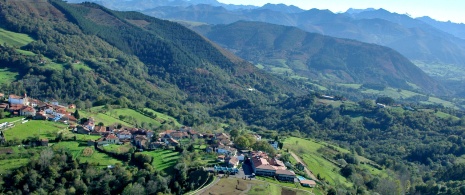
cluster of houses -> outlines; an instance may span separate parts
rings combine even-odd
[[[75,108],[75,105],[72,104],[67,107],[59,105],[58,101],[52,100],[46,103],[39,100],[27,97],[27,94],[24,94],[24,96],[20,96],[12,94],[8,96],[8,102],[0,103],[0,110],[9,111],[12,115],[28,117],[37,120],[45,120],[60,121],[65,123],[72,122],[77,122],[77,120],[71,113],[67,111],[67,108]],[[5,95],[0,93],[0,99],[6,99]]]

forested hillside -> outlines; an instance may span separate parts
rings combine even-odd
[[[139,106],[149,106],[155,109],[167,110],[178,117],[185,102],[200,102],[205,104],[221,104],[232,100],[244,98],[264,101],[288,94],[299,92],[286,82],[269,75],[259,70],[252,65],[217,47],[196,33],[176,23],[156,19],[133,12],[115,12],[92,3],[76,4],[67,4],[61,1],[21,1],[3,0],[1,4],[0,20],[3,28],[12,31],[30,35],[34,40],[26,45],[19,47],[6,44],[1,47],[1,58],[2,66],[19,73],[19,80],[2,87],[5,91],[18,94],[27,93],[36,98],[55,98],[70,102],[76,100],[89,100],[97,104],[127,100]],[[246,89],[252,87],[257,89],[257,93],[249,93]]]
[[[294,27],[289,27],[258,22],[249,22],[241,21],[229,25],[199,26],[195,28],[212,40],[236,53],[237,55],[262,66],[271,73],[281,69],[281,74],[288,76],[297,76],[315,80],[329,80],[338,83],[378,84],[398,88],[411,89],[412,84],[417,86],[428,92],[444,93],[444,88],[399,53],[389,48],[345,39],[340,39],[313,33],[309,33]]]

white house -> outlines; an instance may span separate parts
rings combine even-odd
[[[269,141],[269,143],[274,149],[278,150],[278,142],[276,141]]]
[[[17,96],[12,94],[10,96],[9,94],[8,102],[11,104],[13,104],[28,105],[29,103],[26,93],[24,97],[20,96]]]
[[[237,149],[233,148],[229,146],[220,145],[217,149],[216,147],[216,152],[220,154],[230,155],[231,156],[235,156],[237,153]]]
[[[132,135],[129,131],[125,130],[124,131],[116,132],[116,134],[118,137],[118,138],[122,140],[123,139],[131,139],[132,137]]]

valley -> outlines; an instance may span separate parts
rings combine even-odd
[[[0,194],[15,194],[293,194],[461,194],[464,190],[465,160],[465,99],[463,87],[463,41],[459,35],[461,25],[411,17],[382,9],[350,10],[339,13],[316,9],[304,10],[294,6],[267,4],[262,7],[229,5],[215,1],[154,1],[132,0],[123,2],[103,0],[96,2],[49,0],[0,0]]]

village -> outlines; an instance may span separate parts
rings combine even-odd
[[[139,152],[143,151],[158,150],[173,150],[185,143],[194,140],[201,140],[205,143],[204,152],[215,155],[216,157],[214,165],[206,169],[216,174],[236,175],[241,178],[248,179],[256,179],[256,176],[270,177],[282,182],[300,183],[302,186],[313,187],[317,184],[315,180],[305,178],[296,174],[295,169],[302,171],[305,169],[305,165],[300,162],[294,165],[282,161],[279,154],[273,156],[263,151],[256,151],[239,148],[238,149],[232,138],[228,133],[201,133],[195,130],[191,127],[183,126],[175,130],[169,129],[157,133],[153,130],[124,126],[116,124],[105,126],[100,122],[91,117],[79,119],[71,110],[76,108],[75,104],[61,105],[57,100],[43,101],[31,98],[24,94],[24,96],[10,95],[6,98],[3,94],[0,94],[0,98],[3,102],[0,105],[0,109],[10,113],[10,116],[23,116],[22,123],[32,120],[44,120],[67,125],[70,132],[77,135],[91,135],[100,137],[94,140],[88,140],[87,145],[92,146],[98,149],[111,145],[131,145],[137,148]],[[276,151],[280,150],[279,145],[277,140],[266,140],[271,147]],[[5,131],[12,127],[13,123],[1,123],[0,130]],[[41,139],[38,145],[45,146],[49,144],[47,139]],[[251,134],[252,137],[258,141],[262,141],[262,137],[257,134]],[[11,138],[6,137],[1,132],[0,139],[4,141]]]

